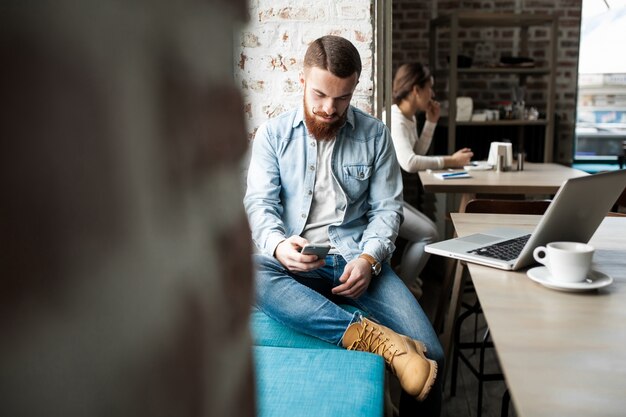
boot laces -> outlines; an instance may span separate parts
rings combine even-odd
[[[365,351],[381,355],[389,365],[392,365],[393,360],[398,353],[400,353],[393,343],[388,338],[384,336],[384,332],[370,325],[366,322],[364,322],[361,329],[357,329],[358,337],[348,348],[350,350],[356,350]]]

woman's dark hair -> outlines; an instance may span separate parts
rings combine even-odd
[[[317,67],[329,71],[334,75],[341,78],[345,78],[349,77],[356,72],[358,79],[362,69],[361,59],[358,51],[354,45],[346,39],[338,36],[327,35],[317,39],[310,44],[306,52],[304,59],[304,68]]]
[[[398,69],[393,80],[392,91],[392,98],[393,104],[399,104],[412,90],[414,86],[418,86],[419,88],[423,88],[427,82],[431,80],[431,73],[428,67],[419,63],[414,63],[410,64],[403,64]]]

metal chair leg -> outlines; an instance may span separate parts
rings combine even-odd
[[[487,329],[483,337],[480,347],[479,367],[478,388],[477,411],[477,417],[481,417],[482,413],[483,388],[485,377],[485,349],[486,349],[490,333],[489,327]]]
[[[454,326],[453,349],[451,376],[451,396],[457,395],[456,394],[458,367],[461,345],[461,328],[465,320],[471,316],[477,314],[480,310],[480,305],[477,300],[472,306],[466,306],[467,310],[457,317]]]
[[[510,394],[508,388],[504,393],[503,395],[501,407],[501,417],[508,417],[509,406],[510,400]]]

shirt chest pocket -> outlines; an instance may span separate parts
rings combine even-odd
[[[345,186],[345,190],[349,196],[353,201],[359,199],[360,196],[368,190],[369,182],[373,170],[371,165],[354,164],[352,165],[343,165],[343,178]]]

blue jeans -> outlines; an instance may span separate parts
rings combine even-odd
[[[381,275],[373,278],[367,291],[357,299],[338,297],[331,293],[331,289],[339,284],[338,280],[343,272],[346,262],[341,255],[328,255],[325,259],[327,265],[316,270],[296,274],[289,271],[273,257],[257,254],[254,259],[256,264],[256,306],[270,317],[287,326],[301,332],[340,346],[345,331],[350,324],[359,320],[359,313],[351,313],[340,307],[339,303],[352,305],[369,317],[401,334],[423,342],[427,348],[427,356],[438,362],[439,376],[443,375],[443,351],[432,325],[414,297],[397,275],[393,271],[388,263],[383,263]]]
[[[438,363],[438,377],[427,399],[420,403],[403,392],[400,399],[400,416],[439,416],[441,411],[442,389],[442,381],[444,374],[444,353],[437,336],[428,318],[403,282],[393,271],[388,263],[383,263],[381,275],[373,278],[367,291],[357,299],[338,297],[331,293],[331,289],[339,284],[338,280],[347,264],[341,255],[328,255],[325,259],[327,265],[316,270],[297,274],[289,271],[273,257],[258,254],[253,257],[256,265],[256,304],[266,315],[283,324],[298,331],[340,346],[343,335],[350,324],[359,320],[360,312],[351,313],[338,306],[339,303],[352,305],[373,319],[399,333],[423,342],[427,348],[427,356]]]

